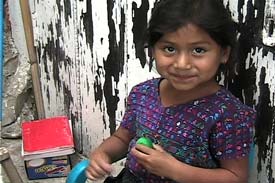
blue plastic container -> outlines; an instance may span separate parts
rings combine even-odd
[[[75,165],[67,177],[66,183],[85,183],[87,179],[85,172],[87,167],[89,166],[89,160],[82,160],[82,161]]]

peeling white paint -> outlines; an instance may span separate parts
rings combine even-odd
[[[265,169],[260,172],[259,173],[256,169],[257,172],[255,172],[257,175],[257,179],[260,180],[260,183],[270,183],[270,180],[268,179],[268,175],[273,173],[268,169]],[[269,151],[267,155],[266,160],[265,162],[262,162],[262,167],[267,167],[270,165],[267,163],[270,158],[273,153],[274,152]],[[272,143],[270,144],[272,138],[273,137],[269,137],[266,144],[269,146],[270,145],[272,146]],[[258,183],[256,179],[252,180],[251,179],[251,183]],[[274,158],[272,160],[274,163]],[[274,147],[274,144],[273,145]],[[257,150],[258,152],[258,149]]]
[[[121,14],[124,12],[121,12],[121,8],[124,6],[121,4],[121,1],[115,1],[113,10],[113,14],[112,18],[115,24],[116,34],[116,39],[118,43],[120,40],[120,31],[119,27],[121,23]]]
[[[238,0],[229,0],[231,1],[227,0],[223,0],[225,5],[228,5],[230,10],[231,14],[232,17],[235,22],[238,22]]]
[[[142,5],[142,0],[135,0],[131,1],[136,3],[138,8]],[[132,3],[131,2],[131,4],[132,4]]]
[[[108,25],[107,5],[106,2],[94,0],[92,4],[93,27],[94,35],[94,40],[93,44],[94,48],[94,53],[93,53],[98,59],[100,67],[101,66],[103,66],[103,59],[105,59],[106,60],[109,53],[109,44],[108,40],[109,30],[110,32]],[[83,9],[85,7],[84,5]]]
[[[271,92],[270,91],[271,106],[275,106],[275,104],[273,98],[275,90],[275,78],[274,74],[275,66],[275,62],[273,61],[272,61],[274,57],[274,54],[270,52],[268,52],[266,56],[263,56],[263,48],[258,48],[258,47],[254,49],[256,50],[251,50],[251,52],[255,52],[255,55],[252,56],[253,61],[256,65],[257,70],[256,75],[257,73],[256,79],[256,83],[259,83],[260,81],[261,68],[266,68],[266,74],[265,83],[268,84]],[[259,87],[256,94],[254,96],[255,101],[259,102],[258,101],[259,95]]]
[[[267,0],[266,3],[265,9],[265,13],[263,29],[263,43],[268,46],[275,46],[275,1],[273,0]]]
[[[85,32],[83,29],[85,27],[81,26],[79,31],[84,35],[78,40],[81,46],[79,47],[80,51],[79,59],[81,60],[80,71],[80,81],[79,85],[80,93],[82,99],[81,101],[82,109],[80,109],[82,118],[79,122],[82,126],[81,128],[82,132],[81,134],[83,137],[83,152],[87,155],[90,150],[95,148],[103,139],[108,137],[110,134],[108,129],[109,125],[109,119],[107,113],[106,107],[106,103],[104,99],[95,103],[94,87],[95,81],[95,77],[98,77],[102,87],[105,81],[105,73],[104,69],[99,69],[104,67],[104,60],[106,60],[109,53],[109,42],[108,38],[109,32],[107,12],[107,6],[106,2],[102,1],[92,1],[93,30],[94,34],[93,39],[93,48],[90,48],[90,46],[87,42]],[[86,13],[86,2],[81,3],[83,4],[78,5],[78,12],[82,12]],[[106,126],[103,124],[102,117],[105,116]],[[83,20],[80,20],[80,25],[83,25]],[[97,74],[96,71],[100,71]]]

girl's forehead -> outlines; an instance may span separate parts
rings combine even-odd
[[[200,43],[202,42],[209,43],[207,42],[211,43],[215,42],[210,36],[208,33],[198,26],[194,24],[188,24],[178,28],[178,29],[172,32],[165,33],[162,37],[160,41],[168,41],[183,42],[192,44],[193,43]]]

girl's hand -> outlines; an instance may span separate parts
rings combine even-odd
[[[99,150],[96,150],[90,154],[90,164],[87,168],[86,170],[86,174],[87,178],[92,180],[94,181],[106,177],[106,175],[110,175],[112,170],[112,167],[110,163],[110,160],[106,153],[103,152]]]
[[[145,169],[149,171],[149,172],[162,177],[166,177],[168,178],[170,174],[173,169],[173,162],[177,160],[171,155],[163,150],[161,146],[157,145],[154,144],[153,148],[145,147],[147,146],[137,144],[136,146],[131,149],[131,154],[135,156],[137,158],[137,162],[142,165]]]

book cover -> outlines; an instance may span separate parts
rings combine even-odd
[[[74,147],[73,136],[71,127],[70,122],[66,116],[60,116],[56,117],[50,118],[45,119],[30,121],[22,123],[22,144],[23,148],[22,149],[23,157],[29,159],[35,154],[33,157],[43,157],[48,156],[46,157],[52,156],[55,154],[70,154],[74,153]],[[46,152],[50,155],[45,155]]]

